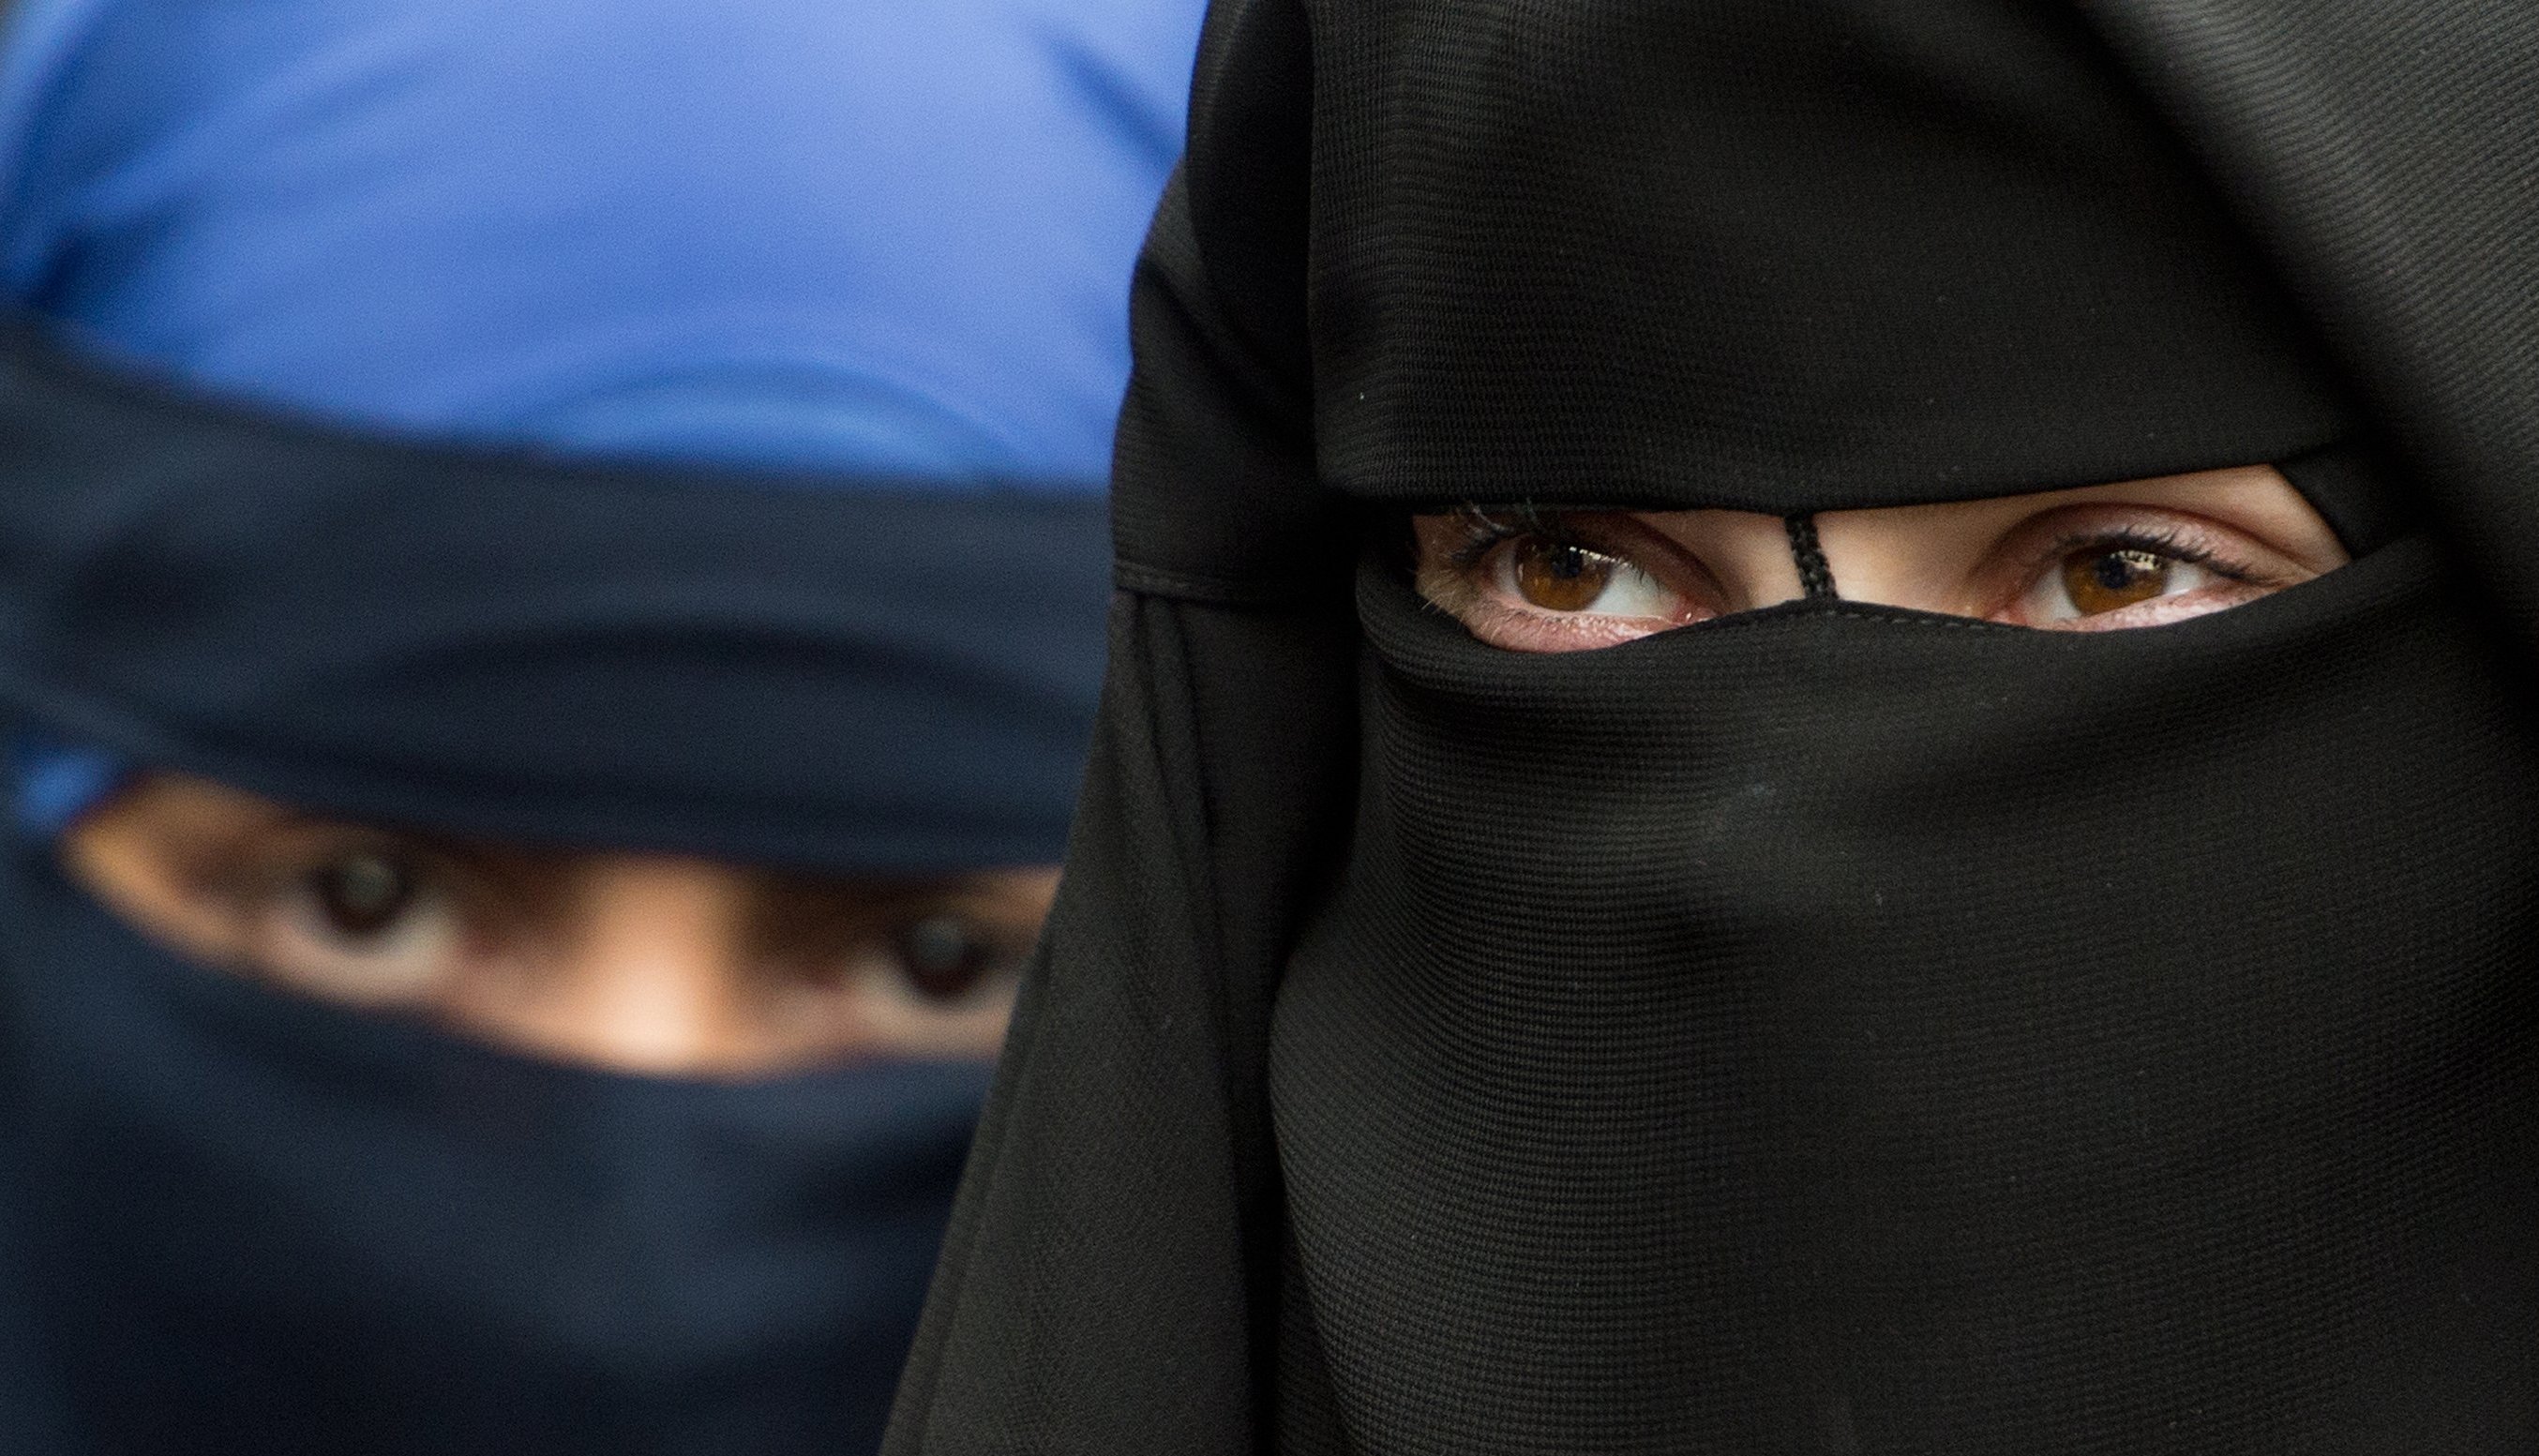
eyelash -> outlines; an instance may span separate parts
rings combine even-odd
[[[1570,528],[1566,519],[1555,514],[1547,514],[1529,504],[1490,509],[1467,504],[1456,509],[1454,520],[1464,535],[1449,556],[1449,563],[1459,572],[1473,572],[1498,546],[1521,537],[1538,536],[1558,545],[1588,550],[1602,549]]]
[[[1446,558],[1458,572],[1470,572],[1499,546],[1520,536],[1538,535],[1570,547],[1580,544],[1548,529],[1548,520],[1531,506],[1507,506],[1517,516],[1513,523],[1495,518],[1478,506],[1459,506],[1455,511],[1455,526],[1464,536]]]
[[[1623,553],[1576,528],[1566,517],[1528,504],[1489,509],[1467,505],[1457,509],[1453,518],[1463,533],[1447,560],[1459,574],[1476,570],[1492,551],[1509,541],[1532,535],[1561,546],[1618,556]],[[2205,569],[2229,581],[2253,584],[2260,576],[2249,564],[2229,559],[2175,527],[2128,527],[2065,532],[2027,563],[2030,572],[2040,571],[2084,549],[2137,550]]]
[[[355,854],[374,854],[405,864],[429,892],[461,906],[478,921],[502,914],[510,909],[501,895],[489,891],[487,878],[477,873],[465,850],[420,838],[393,838],[358,831],[316,834],[287,852],[264,859],[248,857],[204,867],[195,881],[196,892],[217,898],[236,915],[259,915],[271,911],[306,889],[311,875],[330,864]]]
[[[2060,536],[2029,563],[2029,576],[2084,550],[2119,551],[2138,550],[2186,565],[2199,567],[2227,580],[2244,584],[2256,582],[2259,575],[2252,566],[2224,557],[2207,545],[2198,543],[2176,527],[2157,528],[2123,527],[2112,529],[2071,531]]]

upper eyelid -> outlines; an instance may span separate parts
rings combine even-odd
[[[2004,544],[2034,533],[2039,521],[2081,514],[2131,516],[2140,525],[2115,521],[2060,528],[2051,541],[2033,549],[2039,565],[2057,553],[2116,542],[2136,543],[2185,562],[2253,572],[2252,565],[2236,560],[2215,535],[2246,536],[2248,532],[2175,508],[2115,503],[2085,503],[2059,506],[2016,522],[1997,539]],[[1468,503],[1445,515],[1466,533],[1457,554],[1477,556],[1496,544],[1525,535],[1539,535],[1646,566],[1626,554],[1636,545],[1666,546],[1699,566],[1698,553],[1650,528],[1642,527],[1651,540],[1618,541],[1612,529],[1598,529],[1599,518],[1632,519],[1628,511],[1593,509],[1547,509],[1529,504],[1489,506]]]
[[[306,872],[348,855],[371,853],[408,863],[426,870],[458,861],[459,857],[435,846],[403,836],[350,826],[316,824],[251,857],[261,862],[258,867],[267,876],[285,878]]]
[[[1538,535],[1565,543],[1598,550],[1592,543],[1578,538],[1564,518],[1546,515],[1534,507],[1483,508],[1475,504],[1458,507],[1449,517],[1461,537],[1449,554],[1450,562],[1460,569],[1471,569],[1500,544],[1528,535]]]
[[[411,865],[428,891],[447,896],[470,915],[510,918],[528,912],[527,895],[497,868],[484,864],[465,845],[413,834],[309,818],[281,828],[288,841],[278,845],[233,847],[226,866],[197,880],[197,889],[226,899],[234,910],[252,910],[297,888],[309,873],[335,858],[367,850],[384,853]]]
[[[884,941],[905,917],[893,909],[870,902],[851,906],[826,903],[814,895],[753,898],[742,921],[746,939],[763,951],[789,953],[808,949],[829,950],[845,945],[867,945]]]
[[[1607,556],[1662,582],[1675,571],[1694,576],[1692,595],[1709,597],[1715,611],[1727,591],[1714,569],[1696,553],[1639,520],[1629,511],[1614,509],[1547,510],[1527,504],[1491,508],[1467,503],[1447,516],[1466,536],[1449,554],[1448,565],[1463,573],[1475,568],[1501,544],[1530,535]]]
[[[1628,513],[1548,509],[1524,504],[1501,507],[1484,507],[1467,504],[1447,516],[1465,535],[1465,546],[1479,549],[1531,534],[1608,554],[1617,554],[1617,544],[1610,540],[1613,530],[1597,528],[1600,519],[1626,517]]]
[[[2230,539],[2251,540],[2249,533],[2182,512],[2143,507],[2088,507],[2072,509],[2134,513],[2137,520],[2158,523],[2130,525],[2111,520],[2097,525],[2064,526],[2020,558],[2020,571],[2040,572],[2072,553],[2093,547],[2135,544],[2180,562],[2200,566],[2231,580],[2256,585],[2273,585],[2266,570],[2230,545]],[[2023,522],[2004,537],[2005,545],[2031,531],[2048,516]]]

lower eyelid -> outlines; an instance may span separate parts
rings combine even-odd
[[[1451,612],[1481,641],[1505,651],[1534,652],[1589,651],[1619,645],[1691,623],[1647,624],[1647,619],[1600,615],[1563,616],[1528,611],[1483,599],[1468,609]],[[1692,620],[1708,620],[1712,614],[1705,614]]]
[[[2160,626],[2227,611],[2269,595],[2279,589],[2224,580],[2193,590],[2152,599],[2109,612],[2027,624],[2037,630],[2076,632],[2111,631]],[[2212,599],[2212,593],[2227,593],[2227,599]]]

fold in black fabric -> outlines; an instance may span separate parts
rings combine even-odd
[[[11,325],[0,346],[0,695],[53,734],[316,807],[457,833],[678,851],[853,872],[906,873],[1050,861],[1063,846],[1098,669],[1107,528],[1098,497],[858,483],[852,511],[823,483],[576,465],[363,437],[211,403],[103,372],[55,347],[33,325]]]
[[[1120,581],[1107,698],[1064,890],[972,1165],[887,1449],[917,1453],[1869,1452],[2524,1453],[2539,1444],[2538,728],[2527,694],[2539,491],[2531,237],[2539,14],[2509,3],[1744,4],[1227,0],[1210,17],[1185,167],[1148,243],[1115,489]],[[1405,509],[1468,500],[1805,511],[1998,494],[2276,460],[2364,555],[2345,570],[2232,612],[2135,633],[2051,635],[1835,601],[1807,602],[1568,658],[1498,654],[1420,604],[1378,550]]]

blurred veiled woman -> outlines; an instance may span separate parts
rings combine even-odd
[[[26,0],[0,61],[0,696],[19,760],[0,953],[0,1446],[12,1452],[856,1452],[875,1442],[1010,999],[1053,880],[1099,671],[1108,566],[1100,490],[1122,380],[1129,263],[1176,148],[1197,7],[1184,4],[290,3]]]

